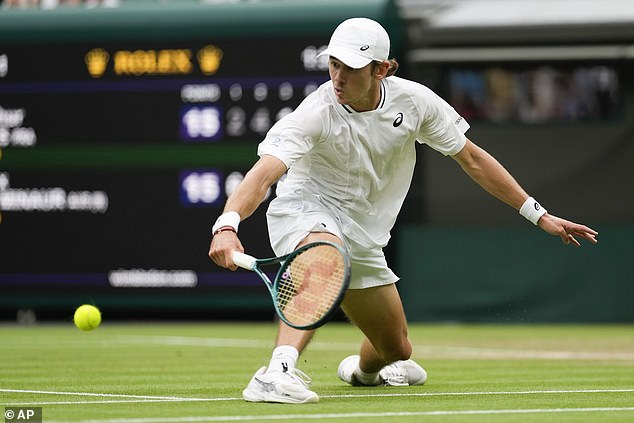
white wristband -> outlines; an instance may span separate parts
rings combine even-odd
[[[224,213],[218,217],[212,228],[212,235],[214,235],[220,228],[225,227],[232,227],[235,231],[237,233],[240,220],[240,215],[234,211]]]
[[[540,205],[533,197],[529,197],[522,205],[519,211],[520,214],[535,225],[537,225],[539,220],[543,215],[547,213],[547,210]]]

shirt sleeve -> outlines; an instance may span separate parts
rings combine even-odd
[[[423,117],[418,137],[419,141],[428,145],[435,150],[447,156],[454,155],[461,151],[466,142],[466,132],[470,127],[467,121],[461,116],[445,101],[433,92],[428,91],[425,101]]]
[[[319,110],[320,106],[316,92],[309,96],[291,113],[287,115],[274,124],[258,147],[258,156],[271,155],[279,159],[289,168],[298,160],[311,150],[317,142],[321,139],[326,119],[322,115]]]

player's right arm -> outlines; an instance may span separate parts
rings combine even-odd
[[[280,179],[287,169],[285,164],[279,159],[271,155],[264,154],[247,173],[242,181],[228,199],[225,205],[223,213],[236,212],[240,216],[240,220],[244,220],[252,214],[263,201],[269,188]],[[217,265],[233,270],[237,268],[231,257],[232,251],[236,250],[241,252],[245,251],[236,233],[230,230],[217,232],[213,236],[208,255]]]

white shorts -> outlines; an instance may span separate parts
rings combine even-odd
[[[369,249],[361,246],[353,240],[344,236],[337,220],[323,205],[318,202],[295,200],[287,201],[277,197],[271,203],[267,212],[268,229],[272,248],[277,256],[290,253],[310,232],[326,232],[331,233],[342,239],[349,252],[351,261],[351,277],[349,289],[361,289],[396,283],[399,279],[388,266],[382,248]]]

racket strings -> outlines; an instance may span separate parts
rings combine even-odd
[[[344,257],[336,248],[326,245],[322,245],[304,251],[294,257],[292,261],[288,263],[279,286],[277,298],[279,308],[285,317],[290,323],[298,325],[306,325],[318,321],[331,310],[333,304],[338,301],[346,277]]]

